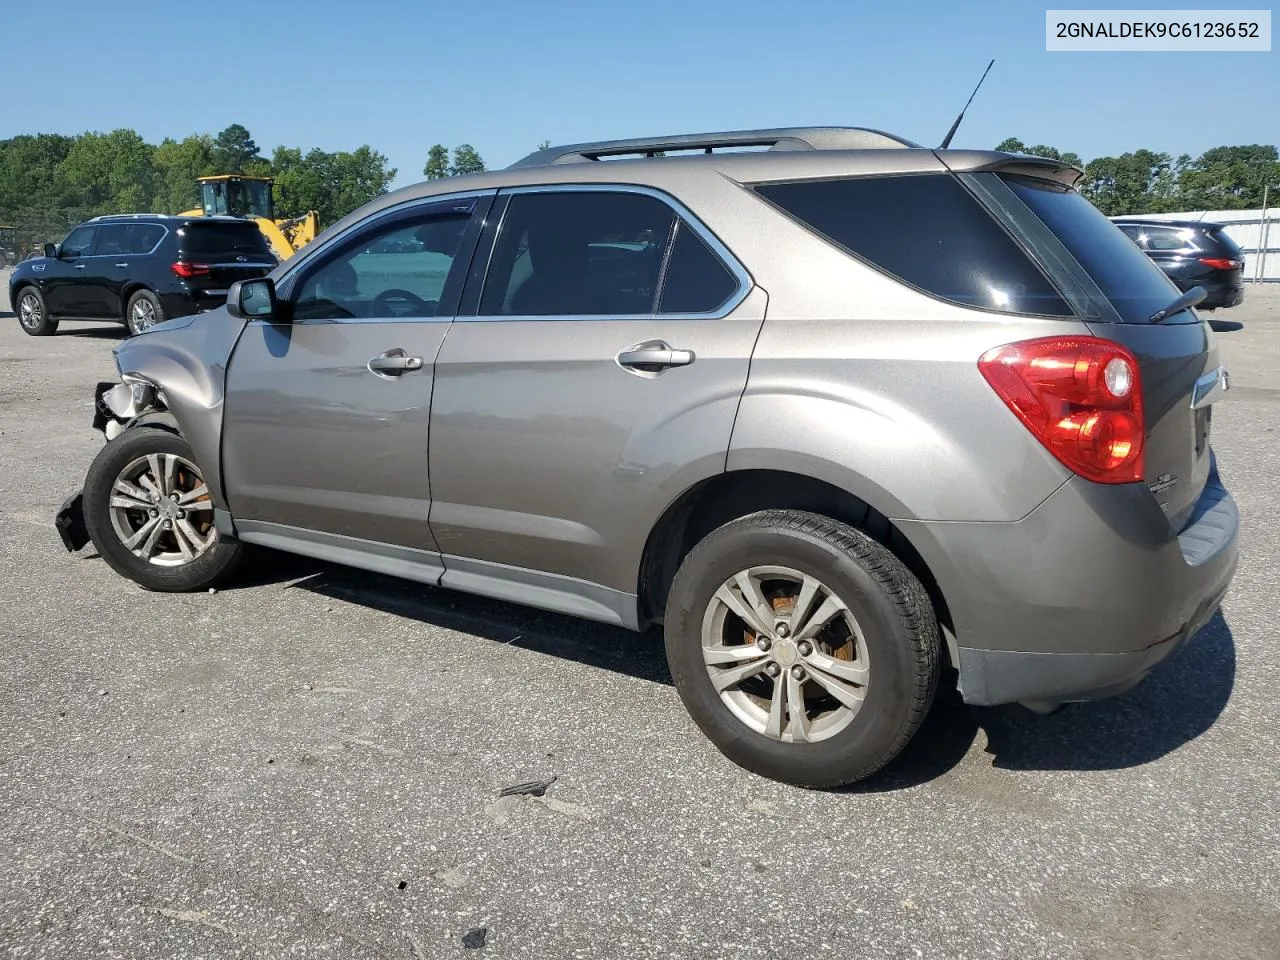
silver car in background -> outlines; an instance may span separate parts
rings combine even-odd
[[[96,420],[110,438],[57,520],[70,550],[92,540],[110,566],[150,590],[198,590],[225,580],[248,545],[260,545],[641,630],[662,623],[674,685],[698,727],[732,760],[767,777],[818,788],[865,779],[900,752],[928,712],[944,666],[969,704],[1025,703],[1036,708],[1123,692],[1186,642],[1217,610],[1236,566],[1237,510],[1219,477],[1209,440],[1212,406],[1228,386],[1211,329],[1144,254],[1074,189],[1081,172],[1055,161],[981,151],[927,149],[878,130],[817,128],[683,136],[551,147],[501,172],[434,181],[383,196],[336,224],[265,279],[237,283],[225,309],[166,322],[116,348],[121,383],[99,385]]]

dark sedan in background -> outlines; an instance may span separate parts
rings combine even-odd
[[[1207,295],[1198,308],[1204,310],[1232,307],[1243,301],[1243,254],[1240,247],[1226,233],[1223,225],[1211,222],[1146,219],[1134,217],[1117,217],[1112,221],[1143,250],[1183,292],[1197,285],[1206,289]]]

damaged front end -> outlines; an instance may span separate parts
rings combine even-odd
[[[141,418],[167,413],[163,391],[152,382],[136,375],[124,374],[119,382],[103,381],[95,385],[92,428],[103,433],[108,443]],[[70,552],[77,552],[88,544],[90,539],[84,517],[82,490],[77,490],[64,501],[55,515],[55,526],[66,549]]]

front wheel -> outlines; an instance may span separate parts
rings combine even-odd
[[[896,756],[920,726],[931,704],[937,684],[940,648],[938,623],[923,586],[892,553],[859,530],[828,518],[798,511],[776,510],[757,513],[731,522],[707,535],[684,560],[672,585],[665,618],[666,653],[675,685],[692,718],[720,751],[741,766],[772,779],[808,787],[834,787],[867,778]]]
[[[49,316],[44,298],[38,289],[32,286],[24,286],[18,294],[15,308],[21,328],[30,336],[49,336],[57,332],[58,322]]]
[[[185,439],[164,429],[137,427],[108,442],[91,465],[85,483],[83,504],[86,527],[99,554],[118,573],[150,590],[174,592],[206,589],[226,580],[240,559],[241,544],[222,541],[214,524],[213,505],[201,472]]]

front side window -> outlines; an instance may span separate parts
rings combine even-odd
[[[675,220],[674,209],[656,198],[634,193],[595,191],[558,191],[515,195],[510,199],[489,266],[478,313],[485,316],[632,316],[654,314],[659,278]]]
[[[453,269],[470,216],[467,212],[447,212],[400,219],[368,231],[307,274],[302,281],[294,305],[295,319],[423,318],[437,316],[446,283]]]
[[[71,258],[91,255],[96,226],[79,226],[72,230],[64,240],[59,251],[63,257]]]
[[[805,181],[758,185],[756,191],[802,224],[852,254],[924,292],[950,302],[1004,313],[1071,316],[1071,308],[1026,253],[955,178],[944,173]]]

